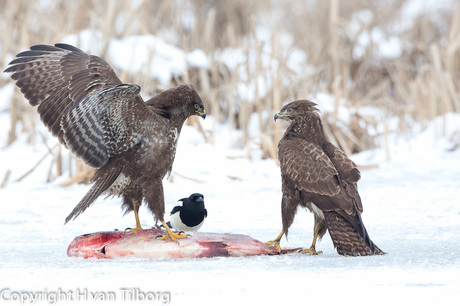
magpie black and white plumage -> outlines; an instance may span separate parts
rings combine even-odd
[[[189,232],[197,231],[203,225],[204,221],[207,216],[207,211],[204,204],[204,196],[199,193],[194,193],[187,198],[183,198],[177,201],[182,201],[182,206],[175,206],[171,212],[170,217],[170,221],[166,223],[168,226],[173,228],[178,231]]]

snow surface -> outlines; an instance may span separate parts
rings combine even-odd
[[[54,303],[60,305],[74,304],[85,300],[84,293],[113,292],[117,299],[109,304],[124,304],[123,288],[148,292],[170,292],[170,305],[290,305],[294,303],[356,305],[364,304],[457,305],[460,298],[460,149],[452,150],[458,142],[460,126],[460,114],[449,114],[430,123],[424,129],[416,126],[410,134],[400,135],[391,132],[386,143],[381,139],[380,148],[351,156],[360,165],[378,167],[363,170],[359,188],[364,207],[363,220],[373,241],[388,254],[384,256],[345,258],[338,256],[327,234],[316,248],[325,252],[318,256],[303,255],[173,260],[148,260],[136,258],[125,258],[114,260],[86,260],[66,257],[66,249],[73,238],[86,233],[134,226],[134,216],[121,214],[119,199],[100,199],[73,222],[64,225],[64,219],[90,187],[76,184],[65,188],[58,185],[67,179],[67,174],[50,183],[46,183],[52,158],[49,154],[32,173],[20,182],[15,181],[33,167],[49,150],[38,135],[35,145],[27,145],[28,135],[22,134],[12,146],[4,147],[10,125],[8,110],[12,90],[10,85],[0,89],[0,181],[9,169],[12,174],[5,189],[0,189],[0,281],[0,299],[23,296],[30,298],[34,292],[49,298],[40,300],[40,304],[53,304],[52,293],[74,293],[62,296]],[[262,159],[258,143],[257,122],[250,122],[252,144],[242,148],[237,145],[242,135],[226,126],[215,123],[211,114],[202,122],[204,129],[214,133],[214,144],[205,143],[203,136],[193,127],[183,126],[172,175],[164,184],[167,212],[177,204],[177,200],[197,191],[204,194],[208,217],[200,231],[207,232],[246,234],[262,241],[275,239],[281,228],[280,204],[281,198],[281,182],[279,168],[274,160]],[[300,209],[290,230],[289,241],[283,240],[281,245],[290,247],[311,246],[313,215]],[[153,217],[141,206],[140,215],[141,222],[145,229],[154,225]],[[38,127],[51,149],[57,143],[39,123]],[[325,98],[318,95],[320,109],[328,103]],[[162,305],[159,295],[150,305]],[[147,36],[147,45],[159,43]],[[384,149],[388,144],[388,154]]]
[[[12,169],[11,179],[6,188],[0,190],[1,270],[2,289],[8,288],[13,291],[46,292],[87,290],[92,293],[103,291],[115,292],[118,304],[122,304],[122,288],[137,288],[143,292],[170,291],[170,304],[177,305],[287,304],[303,301],[328,304],[339,303],[347,305],[372,300],[372,304],[383,305],[390,303],[426,305],[436,303],[453,306],[460,297],[460,207],[459,196],[460,150],[449,151],[454,144],[442,135],[442,123],[446,122],[445,133],[450,136],[459,128],[460,116],[452,114],[435,121],[406,141],[391,137],[390,146],[391,161],[385,161],[385,155],[380,149],[364,152],[352,157],[359,165],[378,165],[375,169],[363,170],[359,188],[365,208],[363,219],[374,242],[389,254],[384,256],[345,258],[338,256],[328,235],[318,245],[323,255],[260,256],[249,258],[223,258],[184,260],[148,260],[133,258],[110,260],[86,260],[66,257],[66,247],[75,236],[95,231],[121,229],[134,225],[133,215],[121,216],[118,199],[99,200],[76,220],[64,226],[63,220],[90,187],[83,185],[60,187],[57,182],[45,183],[50,160],[46,160],[29,176],[19,183],[13,181],[31,168],[46,151],[43,145],[28,146],[22,138],[12,146],[1,150],[0,175]],[[247,234],[262,241],[274,239],[281,228],[280,207],[280,173],[275,161],[259,159],[261,154],[255,144],[248,149],[234,149],[230,144],[239,134],[221,125],[217,132],[219,137],[214,145],[204,143],[203,136],[193,128],[185,126],[181,136],[171,180],[165,180],[167,211],[171,210],[178,200],[195,192],[203,192],[209,216],[200,231]],[[313,218],[309,212],[300,210],[290,230],[289,241],[282,240],[285,247],[309,246],[311,242]],[[151,216],[143,206],[140,212],[142,226],[149,227],[154,224]],[[2,130],[6,131],[8,116],[4,112],[0,119]],[[206,130],[214,124],[210,116],[203,123]],[[58,305],[72,304],[70,300],[59,300]],[[0,140],[4,144],[6,132]]]

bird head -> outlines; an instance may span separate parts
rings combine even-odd
[[[279,112],[275,114],[274,118],[275,122],[278,119],[282,119],[286,120],[290,122],[295,120],[294,119],[299,115],[304,114],[311,112],[319,111],[319,109],[315,107],[317,104],[313,102],[306,100],[298,100],[291,102],[284,106]]]
[[[178,117],[184,120],[193,115],[197,115],[203,118],[206,118],[206,111],[203,105],[203,103],[200,97],[192,85],[180,85],[175,88],[171,88],[157,95],[145,103],[155,108],[160,115],[167,118]]]
[[[202,194],[198,193],[194,193],[187,198],[183,198],[178,201],[183,201],[183,206],[191,210],[203,210],[204,208],[204,197]]]
[[[188,84],[189,85],[181,85],[177,88],[186,94],[184,96],[187,101],[186,101],[189,111],[190,115],[197,115],[203,118],[204,120],[206,117],[206,111],[204,107],[203,103],[200,97],[196,91],[193,86]]]
[[[201,104],[199,103],[195,103],[194,106],[195,110],[195,114],[203,118],[204,120],[206,117],[206,111],[203,106],[201,102]]]

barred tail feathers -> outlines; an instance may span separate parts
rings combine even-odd
[[[363,224],[362,225],[363,233],[360,235],[352,225],[342,216],[335,212],[325,212],[324,214],[329,232],[334,245],[339,255],[346,256],[359,256],[382,255],[387,253],[384,252],[371,241]]]

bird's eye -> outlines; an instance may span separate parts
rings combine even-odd
[[[292,108],[288,108],[287,111],[288,112],[290,113],[294,110]]]
[[[194,108],[197,109],[199,109],[200,105],[199,107],[199,104],[194,104]]]

